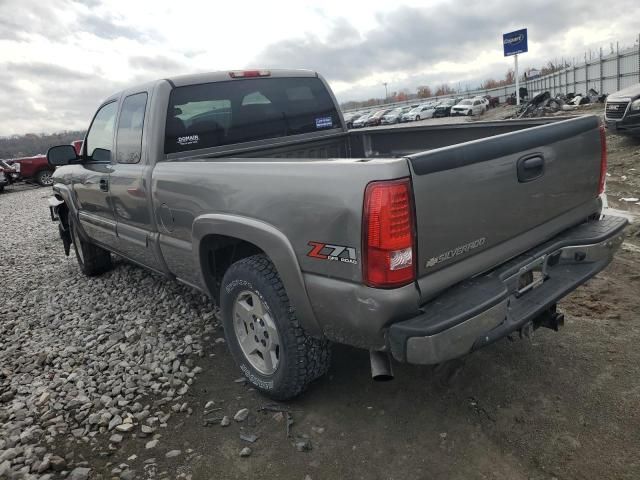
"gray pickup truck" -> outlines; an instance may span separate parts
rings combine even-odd
[[[563,319],[556,302],[607,266],[622,241],[626,219],[601,216],[606,163],[605,137],[597,116],[348,130],[327,83],[314,71],[258,70],[189,75],[159,80],[112,95],[100,106],[91,123],[80,156],[69,144],[49,149],[48,161],[57,167],[50,206],[67,254],[73,244],[81,271],[93,276],[109,269],[112,253],[207,293],[219,303],[228,346],[241,371],[255,387],[276,399],[292,398],[329,369],[331,341],[369,349],[374,377],[390,378],[390,359],[417,364],[439,364],[462,356],[515,332],[526,333],[541,326],[557,329]]]

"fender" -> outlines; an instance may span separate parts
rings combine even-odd
[[[204,237],[211,234],[222,235],[236,238],[246,241],[255,245],[266,253],[274,264],[281,278],[293,308],[300,323],[308,334],[321,337],[322,333],[310,303],[303,277],[294,251],[287,237],[279,230],[270,224],[243,216],[224,214],[204,214],[195,219],[192,228],[192,239],[196,265],[201,266],[200,249],[200,243]],[[206,285],[201,268],[199,268],[200,281],[202,285]]]
[[[79,209],[75,201],[74,195],[72,193],[70,185],[58,183],[55,183],[53,187],[54,194],[63,200],[69,212],[69,217],[74,219],[79,235],[84,239],[89,239],[88,235],[85,232],[79,219]]]
[[[78,206],[74,202],[73,195],[72,195],[70,186],[63,184],[59,183],[55,183],[53,187],[54,194],[62,199],[66,205],[69,210],[71,216],[76,220],[78,219]]]

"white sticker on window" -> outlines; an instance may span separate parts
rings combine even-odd
[[[315,119],[316,128],[318,129],[325,128],[330,128],[334,125],[332,123],[332,118],[329,116],[325,117],[319,117]]]
[[[186,145],[195,144],[199,142],[199,137],[196,133],[196,135],[182,136],[177,138],[177,143],[182,146]]]

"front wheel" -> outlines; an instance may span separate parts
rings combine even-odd
[[[415,118],[416,121],[420,121],[421,119],[419,115],[418,114]]]
[[[467,116],[472,116],[472,112],[470,109],[467,114]]]
[[[49,186],[53,185],[53,181],[52,172],[48,170],[41,170],[36,174],[35,179],[37,183],[41,186]]]
[[[111,268],[111,257],[110,252],[87,241],[81,238],[74,221],[69,218],[69,227],[71,230],[71,235],[72,241],[76,255],[77,261],[81,271],[88,276],[95,276],[105,272]]]
[[[225,336],[232,356],[247,379],[259,390],[271,398],[282,400],[293,398],[303,392],[312,381],[326,373],[330,364],[330,350],[328,341],[308,336],[299,323],[291,306],[285,289],[273,263],[264,255],[255,255],[236,262],[227,270],[222,281],[220,299]]]

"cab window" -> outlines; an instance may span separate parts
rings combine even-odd
[[[111,152],[113,149],[113,137],[115,120],[117,109],[117,102],[114,101],[101,107],[95,115],[86,139],[86,153],[88,161],[101,162],[110,162],[111,158]]]
[[[143,126],[145,115],[145,111],[147,100],[147,93],[139,93],[126,97],[123,103],[118,124],[117,137],[116,162],[119,163],[134,164],[139,162],[141,157]]]

